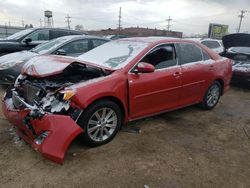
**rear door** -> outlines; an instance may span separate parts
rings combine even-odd
[[[177,62],[176,52],[173,44],[160,45],[162,46],[157,47],[148,53],[141,61],[149,63],[155,66],[155,71],[151,73],[133,73],[133,69],[128,75],[130,115],[132,119],[134,119],[145,116],[150,115],[174,108],[179,105],[181,84],[180,80],[181,76],[181,69]]]
[[[194,44],[190,43],[178,43],[177,46],[177,53],[179,56],[179,61],[181,68],[182,77],[181,81],[182,87],[180,96],[181,100],[181,105],[187,105],[195,103],[200,102],[203,97],[203,96],[208,84],[212,78],[213,62],[210,58],[208,54],[207,54],[198,46]]]

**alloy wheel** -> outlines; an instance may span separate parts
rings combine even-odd
[[[117,126],[117,115],[113,109],[109,108],[101,108],[94,112],[90,119],[89,119],[87,127],[87,132],[90,138],[94,141],[98,142],[103,141],[111,137],[115,130]]]

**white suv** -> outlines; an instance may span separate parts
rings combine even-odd
[[[214,51],[219,54],[220,53],[224,51],[224,47],[221,40],[219,40],[207,38],[208,39],[201,39],[200,42],[201,43]]]

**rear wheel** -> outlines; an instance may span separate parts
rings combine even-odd
[[[81,117],[79,121],[80,126],[84,129],[83,139],[86,144],[93,146],[97,146],[105,144],[112,140],[117,133],[120,128],[122,120],[122,116],[121,111],[118,105],[115,103],[109,100],[102,100],[104,101],[99,101],[95,103],[86,109],[84,113]]]
[[[214,108],[217,104],[220,98],[221,94],[221,89],[222,91],[221,84],[217,81],[215,81],[208,89],[203,99],[203,102],[201,104],[202,108],[206,110],[209,110]]]

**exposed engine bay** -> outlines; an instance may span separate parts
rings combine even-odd
[[[13,103],[15,108],[19,109],[23,109],[28,108],[33,109],[29,116],[34,116],[31,118],[37,118],[42,117],[45,112],[57,114],[66,114],[71,116],[73,120],[76,120],[82,110],[76,108],[71,107],[69,98],[73,96],[73,91],[64,91],[65,87],[70,86],[77,83],[108,75],[109,73],[102,69],[93,67],[80,63],[73,63],[64,69],[62,73],[46,77],[40,78],[34,77],[27,75],[20,75],[17,79],[15,83],[14,88],[12,91],[12,97]]]

